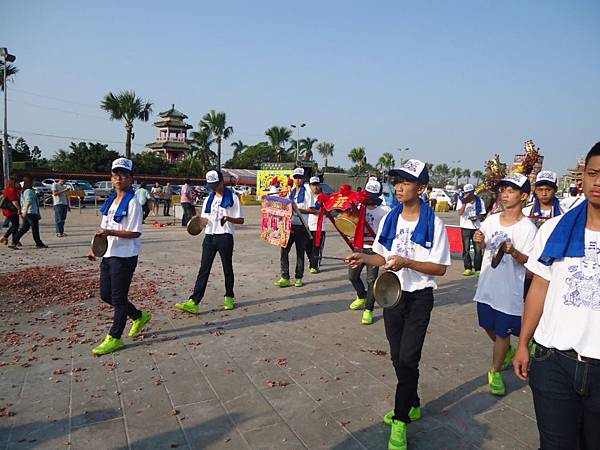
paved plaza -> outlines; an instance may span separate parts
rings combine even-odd
[[[90,348],[107,334],[112,312],[101,302],[97,288],[98,262],[89,262],[83,257],[99,221],[94,210],[73,211],[67,219],[66,238],[55,238],[51,209],[43,210],[42,237],[50,249],[36,250],[28,233],[21,252],[1,248],[0,323],[0,437],[3,448],[80,449],[386,449],[389,432],[381,417],[393,407],[395,380],[379,306],[375,311],[375,324],[361,325],[361,313],[347,308],[355,296],[342,258],[349,253],[340,236],[328,235],[321,274],[306,274],[304,287],[275,288],[272,283],[279,277],[279,250],[260,240],[260,208],[246,207],[246,225],[239,227],[235,237],[236,309],[222,311],[224,288],[220,259],[216,258],[201,314],[195,318],[173,309],[174,302],[187,300],[198,269],[203,235],[191,238],[181,226],[153,226],[154,217],[149,217],[144,232],[144,243],[131,295],[135,303],[154,314],[146,334],[134,340],[125,337],[126,348],[111,355],[93,358]],[[508,395],[497,399],[486,391],[492,345],[478,325],[473,297],[477,279],[462,277],[462,260],[456,257],[446,276],[441,278],[420,368],[420,389],[424,418],[408,428],[410,449],[537,449],[538,441],[530,389],[510,371],[505,373]]]

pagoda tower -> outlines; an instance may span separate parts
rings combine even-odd
[[[158,128],[158,136],[155,142],[146,145],[147,148],[162,155],[168,162],[175,162],[183,160],[186,153],[191,147],[187,139],[187,130],[193,127],[184,121],[189,117],[175,109],[174,103],[170,110],[160,113],[161,120],[154,123],[153,125]]]

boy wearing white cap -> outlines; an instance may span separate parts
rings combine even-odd
[[[522,214],[522,204],[529,196],[531,189],[530,182],[527,177],[521,174],[511,174],[501,180],[499,199],[503,207],[503,212],[489,216],[475,233],[474,240],[485,252],[482,269],[474,299],[477,304],[478,322],[493,342],[493,351],[491,369],[488,373],[488,384],[491,394],[501,396],[505,394],[505,387],[501,372],[509,366],[516,351],[510,344],[510,335],[519,336],[523,306],[524,284],[526,270],[524,266],[532,251],[537,229],[534,224]],[[492,261],[501,246],[505,254],[496,268],[491,267]]]
[[[444,275],[451,263],[448,238],[444,223],[420,197],[429,182],[427,167],[422,161],[410,159],[400,169],[391,170],[389,174],[394,181],[397,204],[380,222],[373,246],[373,256],[355,252],[345,260],[353,268],[361,264],[381,266],[394,272],[400,281],[402,291],[400,302],[395,307],[384,309],[383,313],[385,329],[390,348],[390,353],[397,378],[394,409],[384,416],[384,423],[391,426],[388,450],[406,450],[408,424],[421,418],[420,400],[418,394],[419,364],[434,301],[433,290],[437,288],[435,277]]]
[[[310,213],[308,216],[308,226],[312,236],[312,239],[307,240],[306,252],[309,262],[309,272],[313,274],[319,273],[320,266],[326,237],[326,222],[323,221],[322,226],[321,239],[319,248],[315,246],[318,223],[318,211],[321,206],[317,200],[318,197],[322,192],[320,185],[320,180],[318,176],[312,176],[309,181],[309,187],[315,199],[315,211]]]
[[[303,283],[302,281],[304,270],[304,256],[308,238],[308,232],[304,225],[308,220],[308,215],[314,212],[315,198],[310,189],[306,189],[304,185],[304,168],[295,168],[293,174],[294,186],[287,197],[296,204],[297,212],[292,217],[292,226],[289,240],[286,247],[281,248],[280,258],[281,278],[273,284],[279,287],[286,287],[290,286],[289,262],[289,255],[292,245],[295,245],[297,258],[295,272],[295,287],[302,287]],[[301,213],[304,224],[298,216]]]
[[[550,171],[540,171],[536,177],[535,186],[534,200],[532,204],[527,206],[523,209],[523,214],[528,217],[538,217],[551,218],[560,215],[564,212],[559,201],[556,197],[557,185],[557,173]]]
[[[112,327],[103,342],[91,351],[97,356],[110,353],[122,348],[124,344],[121,338],[128,317],[134,322],[128,334],[130,338],[135,337],[141,332],[151,318],[151,314],[146,311],[140,311],[127,299],[132,278],[137,265],[138,256],[141,249],[142,221],[143,214],[141,206],[135,199],[135,195],[131,187],[133,182],[132,171],[132,161],[125,158],[120,158],[113,161],[111,171],[111,180],[115,190],[100,209],[102,216],[101,226],[96,234],[108,238],[108,247],[100,266],[100,291],[101,299],[112,306],[114,310]],[[96,260],[91,250],[87,255],[89,260]]]
[[[374,300],[373,289],[374,283],[378,275],[379,267],[370,265],[360,264],[356,267],[348,267],[348,273],[349,279],[355,289],[357,296],[355,300],[348,306],[352,310],[359,310],[364,308],[363,314],[361,322],[365,325],[369,325],[373,323],[373,314],[375,299]],[[382,188],[381,183],[375,179],[371,179],[366,183],[365,190],[369,196],[366,206],[365,220],[373,231],[377,232],[381,220],[390,210],[390,208],[382,204],[381,194]],[[374,236],[368,236],[365,230],[363,250],[354,249],[355,251],[370,255],[374,254],[372,248],[374,240]],[[366,267],[367,279],[367,286],[366,290],[361,278],[361,273],[364,267]]]
[[[480,228],[482,216],[486,214],[485,205],[481,198],[475,194],[475,187],[471,184],[465,184],[463,188],[463,195],[458,196],[456,209],[459,215],[463,249],[463,256],[464,269],[463,276],[479,275],[481,270],[482,258],[482,251],[479,247],[474,245],[474,260],[471,259],[470,247],[476,230]]]
[[[244,216],[238,196],[229,189],[225,187],[222,172],[213,170],[206,173],[207,189],[212,192],[204,201],[200,218],[205,228],[205,237],[202,244],[202,254],[200,267],[195,284],[193,292],[186,303],[176,303],[175,308],[193,314],[199,314],[199,304],[204,296],[213,262],[217,252],[220,256],[224,273],[225,285],[224,310],[230,310],[234,308],[234,276],[232,260],[233,256],[235,225],[240,225],[244,223]]]

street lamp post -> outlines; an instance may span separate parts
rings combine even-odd
[[[299,152],[300,132],[300,128],[302,128],[306,126],[306,125],[307,124],[303,123],[299,125],[293,124],[289,125],[293,128],[297,129],[297,136],[296,155],[296,163],[297,163],[299,156]]]
[[[409,150],[409,148],[399,148],[400,156],[400,166],[402,166],[404,162],[404,160],[402,156],[403,152],[408,152]]]
[[[4,99],[4,113],[3,136],[3,164],[4,186],[7,186],[10,173],[10,156],[8,144],[7,115],[7,62],[14,62],[17,58],[13,55],[9,54],[8,49],[4,47],[0,47],[0,54],[3,58],[3,77]]]

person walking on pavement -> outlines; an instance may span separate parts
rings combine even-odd
[[[61,175],[56,182],[52,184],[51,189],[55,219],[55,224],[57,237],[65,237],[64,228],[69,207],[68,202],[67,193],[69,189],[64,186],[67,177]]]
[[[20,200],[21,208],[21,215],[23,219],[23,223],[17,233],[13,234],[12,243],[9,247],[14,250],[18,248],[21,238],[31,229],[33,238],[37,248],[48,248],[41,239],[39,229],[39,222],[41,218],[39,210],[39,205],[36,193],[32,186],[34,181],[32,175],[25,175],[23,178],[23,189]]]
[[[173,191],[171,185],[168,181],[167,183],[162,190],[163,204],[163,215],[166,216],[170,216],[171,199]]]
[[[182,224],[185,227],[191,218],[196,215],[195,209],[193,205],[194,197],[194,192],[190,184],[190,179],[186,179],[184,184],[181,189],[180,198],[180,202],[183,209]]]
[[[0,242],[8,246],[9,239],[12,235],[16,234],[19,228],[20,204],[19,200],[20,196],[20,191],[16,176],[12,175],[9,178],[7,185],[2,194],[5,198],[2,210],[3,215],[10,225],[0,241]]]

